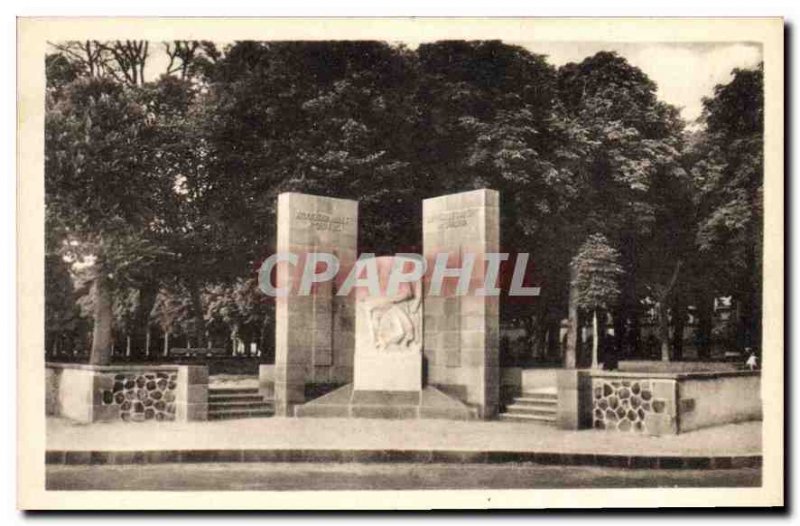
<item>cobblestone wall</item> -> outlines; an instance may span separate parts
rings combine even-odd
[[[593,377],[592,382],[592,421],[594,429],[655,434],[663,434],[667,432],[677,432],[675,381],[670,379],[599,377]]]
[[[163,421],[171,421],[175,420],[177,376],[177,369],[173,372],[160,371],[114,374],[109,376],[113,378],[112,388],[103,390],[101,396],[101,403],[105,406],[116,406],[119,411],[119,418],[123,421],[141,422],[150,420]]]

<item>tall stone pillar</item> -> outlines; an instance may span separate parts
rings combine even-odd
[[[483,286],[487,265],[483,255],[499,251],[499,193],[493,190],[483,189],[423,200],[423,248],[428,267],[424,305],[424,354],[426,365],[427,382],[477,408],[481,418],[491,418],[497,414],[499,400],[499,296],[477,296],[475,291]],[[430,289],[433,265],[438,254],[448,254],[448,267],[460,266],[470,252],[475,258],[470,287],[466,295],[458,295],[455,279],[446,279],[440,296],[431,296]]]
[[[275,415],[291,416],[295,405],[304,403],[306,384],[343,384],[353,380],[354,310],[352,297],[336,297],[336,284],[332,281],[315,284],[308,295],[298,295],[301,274],[309,253],[332,253],[339,259],[342,273],[346,274],[356,261],[358,205],[356,201],[294,193],[282,193],[278,198],[277,254],[291,253],[297,255],[297,265],[279,261],[276,267],[276,287],[287,289],[288,295],[276,299]]]

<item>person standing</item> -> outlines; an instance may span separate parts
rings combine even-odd
[[[758,368],[758,358],[755,352],[751,348],[746,348],[749,355],[746,361],[746,365],[752,372]]]

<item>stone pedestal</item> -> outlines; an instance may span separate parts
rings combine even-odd
[[[307,384],[342,384],[352,381],[354,313],[351,297],[336,297],[335,282],[329,281],[314,285],[309,295],[297,295],[303,268],[309,253],[330,253],[338,257],[343,274],[351,268],[356,258],[358,205],[356,201],[294,193],[283,193],[278,198],[277,254],[293,253],[297,256],[297,266],[279,262],[276,269],[276,287],[288,289],[288,296],[276,298],[276,356],[274,376],[275,407],[276,415],[287,416],[293,414],[293,405],[304,403]]]
[[[362,288],[356,291],[356,329],[354,367],[354,390],[359,391],[420,391],[422,387],[422,287],[421,279],[412,284],[403,283],[393,295],[387,292],[389,274],[394,265],[404,265],[403,257],[381,257],[374,260],[382,293],[375,295]]]
[[[426,282],[424,352],[427,371],[427,382],[477,408],[482,418],[491,418],[497,414],[499,403],[499,296],[477,296],[474,291],[482,287],[487,269],[484,255],[499,251],[499,196],[496,191],[483,189],[423,200],[423,240],[424,254],[429,269]],[[454,279],[446,280],[440,296],[431,296],[429,287],[432,267],[438,254],[448,254],[448,267],[460,266],[468,253],[474,254],[475,260],[468,293],[459,296]]]
[[[375,353],[357,353],[355,358],[354,379],[354,386],[357,391],[420,391],[422,387],[422,356],[420,352],[414,355],[382,355]]]
[[[309,402],[295,407],[295,416],[302,417],[335,418],[425,419],[472,420],[477,418],[477,410],[446,394],[431,386],[427,386],[419,391],[354,391],[352,383]]]

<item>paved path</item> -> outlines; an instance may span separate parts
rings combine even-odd
[[[259,379],[251,375],[231,374],[219,374],[215,375],[209,376],[209,388],[255,388],[259,387]]]
[[[541,424],[502,422],[475,422],[432,420],[308,419],[273,417],[223,421],[182,423],[100,423],[85,425],[50,417],[47,422],[47,449],[66,451],[138,451],[223,449],[238,450],[253,449],[430,450],[497,451],[533,451],[547,453],[611,455],[672,456],[734,456],[761,455],[761,422],[750,422],[716,427],[670,436],[656,437],[592,430],[568,431]]]

